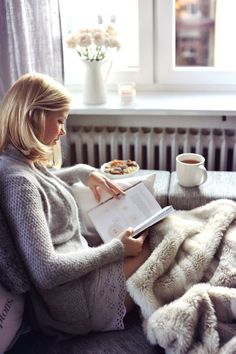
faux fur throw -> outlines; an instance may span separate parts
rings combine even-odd
[[[148,259],[127,282],[128,291],[140,308],[144,319],[144,329],[149,340],[153,344],[158,344],[164,348],[167,354],[201,354],[230,354],[236,353],[236,325],[236,286],[236,202],[222,199],[210,202],[204,206],[196,208],[190,211],[177,211],[151,229],[150,234],[150,244],[153,251]]]

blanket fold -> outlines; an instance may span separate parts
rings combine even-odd
[[[134,300],[140,307],[144,320],[144,328],[150,343],[161,345],[165,349],[167,354],[190,353],[221,353],[223,345],[234,346],[236,354],[236,345],[231,341],[225,344],[219,330],[218,323],[232,323],[236,316],[236,290],[231,288],[236,288],[236,202],[230,200],[223,199],[209,202],[204,206],[188,211],[177,211],[152,228],[150,232],[150,245],[153,251],[147,261],[127,280],[127,289]],[[201,331],[196,330],[200,325]]]

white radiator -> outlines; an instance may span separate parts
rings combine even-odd
[[[107,161],[114,159],[129,159],[136,160],[142,169],[155,169],[172,171],[175,170],[175,158],[177,154],[184,152],[193,152],[202,154],[206,160],[206,166],[208,170],[236,171],[236,129],[190,128],[177,128],[161,127],[163,128],[149,127],[145,128],[139,127],[127,127],[75,126],[71,126],[68,130],[67,134],[70,148],[70,163],[87,163],[96,167]]]

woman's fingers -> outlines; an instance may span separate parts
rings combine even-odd
[[[104,189],[109,193],[113,195],[113,197],[117,198],[121,195],[124,195],[125,193],[122,188],[118,186],[118,185],[114,183],[109,180],[106,179],[103,181],[104,185]]]
[[[125,193],[121,187],[120,187],[115,183],[110,180],[106,177],[102,175],[98,172],[93,171],[90,175],[88,181],[88,185],[93,192],[95,197],[97,201],[100,201],[100,194],[99,189],[103,189],[104,190],[110,194],[115,198],[119,198],[120,196],[125,194]]]
[[[124,250],[125,256],[135,256],[139,255],[142,251],[143,245],[146,238],[148,234],[148,231],[143,232],[138,238],[133,238],[134,229],[131,227],[122,232],[119,236],[119,237],[122,242],[124,246]]]
[[[148,235],[148,230],[146,230],[137,238],[136,239],[141,241],[143,243]]]
[[[92,191],[94,195],[95,199],[98,203],[100,202],[101,198],[100,194],[97,188],[98,187],[92,186],[90,188]]]

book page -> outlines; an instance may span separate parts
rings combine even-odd
[[[151,193],[144,184],[143,182],[139,182],[139,183],[127,190],[125,195],[118,199],[112,198],[89,211],[89,215],[102,239],[108,241],[117,236],[128,227],[135,227],[144,222],[155,214],[162,210],[159,204]]]

